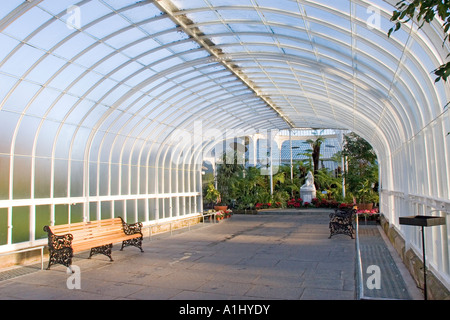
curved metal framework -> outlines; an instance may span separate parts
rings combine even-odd
[[[341,0],[332,2],[323,0],[157,0],[153,1],[119,0],[10,0],[1,5],[0,16],[0,251],[34,244],[46,238],[41,226],[123,216],[130,222],[169,219],[201,211],[201,156],[233,129],[233,134],[297,128],[335,128],[355,131],[371,143],[379,156],[382,187],[381,202],[383,213],[417,251],[421,244],[418,233],[398,225],[398,215],[436,210],[443,216],[450,211],[450,143],[446,133],[450,131],[450,114],[444,106],[450,99],[448,84],[436,83],[430,72],[445,61],[449,48],[442,45],[442,30],[437,21],[420,29],[413,21],[387,39],[386,34],[395,1],[369,0]],[[449,229],[442,227],[428,235],[437,244],[429,261],[448,285],[450,276]]]

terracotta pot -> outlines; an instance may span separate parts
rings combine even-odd
[[[223,211],[227,210],[228,206],[214,206],[214,210],[218,211],[222,210]]]
[[[356,205],[359,211],[360,210],[372,210],[373,208],[373,203],[364,203],[360,204],[356,204]]]

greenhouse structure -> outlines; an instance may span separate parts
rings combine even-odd
[[[446,104],[450,101],[450,87],[446,81],[435,82],[434,70],[447,61],[450,48],[444,37],[442,22],[437,19],[422,26],[412,19],[388,37],[388,30],[395,24],[390,20],[397,0],[101,0],[7,0],[0,7],[0,254],[47,244],[43,226],[104,219],[120,216],[129,222],[141,221],[145,224],[199,215],[202,211],[202,165],[204,159],[218,156],[225,144],[262,139],[273,145],[278,133],[302,129],[328,129],[355,132],[371,144],[378,157],[380,189],[380,211],[407,250],[412,249],[421,258],[422,247],[420,229],[399,224],[400,216],[433,215],[447,218],[447,224],[426,229],[428,268],[445,287],[450,288],[450,225],[450,113]]]

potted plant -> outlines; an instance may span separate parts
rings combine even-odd
[[[215,213],[215,217],[217,221],[221,221],[223,219],[224,215],[223,211],[219,210],[221,211],[219,211]]]
[[[214,187],[213,183],[210,183],[207,188],[206,193],[204,198],[207,203],[212,204],[217,204],[220,200],[220,192]],[[223,209],[216,209],[216,206],[214,206],[214,209],[218,211]]]
[[[373,202],[372,201],[374,197],[374,192],[369,180],[365,179],[364,181],[359,184],[359,187],[356,193],[356,199],[357,203],[356,206],[357,206],[359,210],[372,210],[373,206]]]

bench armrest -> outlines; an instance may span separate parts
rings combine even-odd
[[[142,234],[142,230],[141,232],[143,226],[141,222],[138,222],[133,224],[129,224],[127,223],[120,217],[122,221],[123,226],[123,230],[126,235],[139,234],[143,235]]]
[[[48,226],[45,226],[44,229],[48,234],[48,245],[50,249],[56,250],[60,250],[66,248],[71,248],[73,239],[73,235],[69,233],[68,234],[60,235],[55,235]]]

